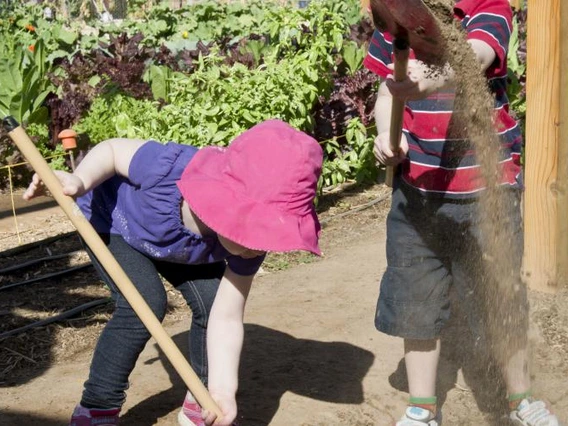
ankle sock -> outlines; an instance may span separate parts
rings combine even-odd
[[[509,409],[513,410],[517,409],[517,408],[523,399],[531,398],[532,394],[530,390],[527,391],[522,393],[512,394],[508,396]]]
[[[75,407],[72,416],[73,419],[82,418],[89,418],[106,419],[110,420],[106,423],[110,424],[117,419],[120,413],[120,408],[105,409],[95,408],[88,408],[83,406],[80,404]]]
[[[422,408],[430,411],[435,417],[437,414],[437,396],[429,397],[412,397],[412,395],[409,399],[409,406],[414,406]]]

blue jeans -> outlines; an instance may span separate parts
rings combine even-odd
[[[203,383],[207,386],[206,330],[210,312],[225,266],[224,262],[202,265],[188,265],[157,261],[130,247],[119,235],[102,235],[103,239],[109,249],[156,316],[161,321],[165,318],[167,306],[167,296],[160,275],[182,293],[192,312],[192,321],[189,336],[189,361],[192,367]],[[96,346],[91,364],[89,377],[85,384],[81,404],[88,408],[112,408],[121,407],[125,400],[125,391],[128,387],[128,379],[140,354],[151,336],[136,314],[91,251],[87,249],[94,265],[103,280],[110,288],[115,305],[115,311],[103,330]]]
[[[382,278],[375,320],[375,327],[384,333],[409,339],[432,339],[438,337],[450,316],[450,287],[454,286],[477,338],[487,339],[487,320],[496,321],[500,315],[510,315],[502,320],[508,324],[508,332],[522,334],[528,326],[528,306],[526,288],[520,277],[523,243],[522,224],[520,208],[520,191],[504,189],[502,201],[507,208],[507,232],[511,237],[509,246],[499,248],[507,251],[512,260],[512,272],[516,285],[510,287],[515,290],[502,301],[501,309],[494,309],[490,300],[498,286],[483,266],[485,248],[493,236],[483,235],[483,228],[480,224],[479,208],[477,200],[451,200],[425,197],[399,180],[393,190],[391,209],[387,219],[387,268]],[[506,308],[505,303],[512,304]]]

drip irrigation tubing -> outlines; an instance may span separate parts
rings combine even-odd
[[[31,329],[43,326],[69,318],[74,316],[84,311],[103,304],[109,303],[112,299],[110,298],[104,298],[93,301],[86,303],[54,316],[49,318],[44,319],[28,325],[4,332],[0,334],[0,340],[11,336],[19,334]]]
[[[364,210],[387,199],[391,197],[390,191],[389,193],[379,197],[367,203],[360,205],[345,212],[335,215],[329,217],[320,221],[320,224],[323,225],[331,221],[332,220],[346,216],[356,212]]]
[[[78,235],[76,231],[66,233],[44,239],[16,247],[0,252],[0,258],[4,258],[13,256],[27,252],[35,248],[50,244],[60,239],[69,237],[74,235]]]
[[[83,250],[79,250],[66,253],[48,256],[41,258],[35,259],[19,264],[8,267],[0,270],[0,275],[8,274],[14,271],[38,264],[43,262],[61,259],[63,258],[70,257],[76,254],[83,252]]]
[[[92,262],[88,262],[74,267],[48,274],[47,274],[27,280],[15,283],[10,284],[0,287],[0,291],[10,289],[16,287],[33,283],[52,278],[59,276],[66,275],[88,267],[92,266]]]

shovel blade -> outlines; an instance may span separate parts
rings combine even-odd
[[[413,50],[417,59],[430,64],[442,64],[445,45],[438,22],[428,7],[420,0],[371,0],[370,4],[373,21],[375,25],[379,30],[388,32],[396,38],[405,38]]]

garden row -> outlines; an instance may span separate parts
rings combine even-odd
[[[11,115],[24,124],[45,156],[61,153],[56,134],[70,126],[80,134],[79,143],[82,150],[109,137],[132,137],[164,141],[173,140],[198,146],[214,144],[225,145],[236,135],[264,119],[279,118],[315,136],[324,148],[326,159],[320,185],[328,186],[351,180],[365,181],[376,176],[372,152],[374,133],[372,114],[377,79],[361,66],[372,27],[367,17],[360,15],[360,1],[313,0],[304,9],[274,1],[220,2],[209,0],[175,10],[160,5],[123,20],[110,22],[73,20],[67,21],[45,16],[40,5],[19,5],[3,11],[0,20],[0,115]],[[0,163],[5,164],[22,161],[5,136],[0,146]],[[514,82],[522,82],[523,65],[521,60],[511,72]],[[518,109],[522,111],[522,83],[513,87]],[[52,161],[55,168],[67,167],[61,157]],[[22,171],[15,178],[27,179]]]

